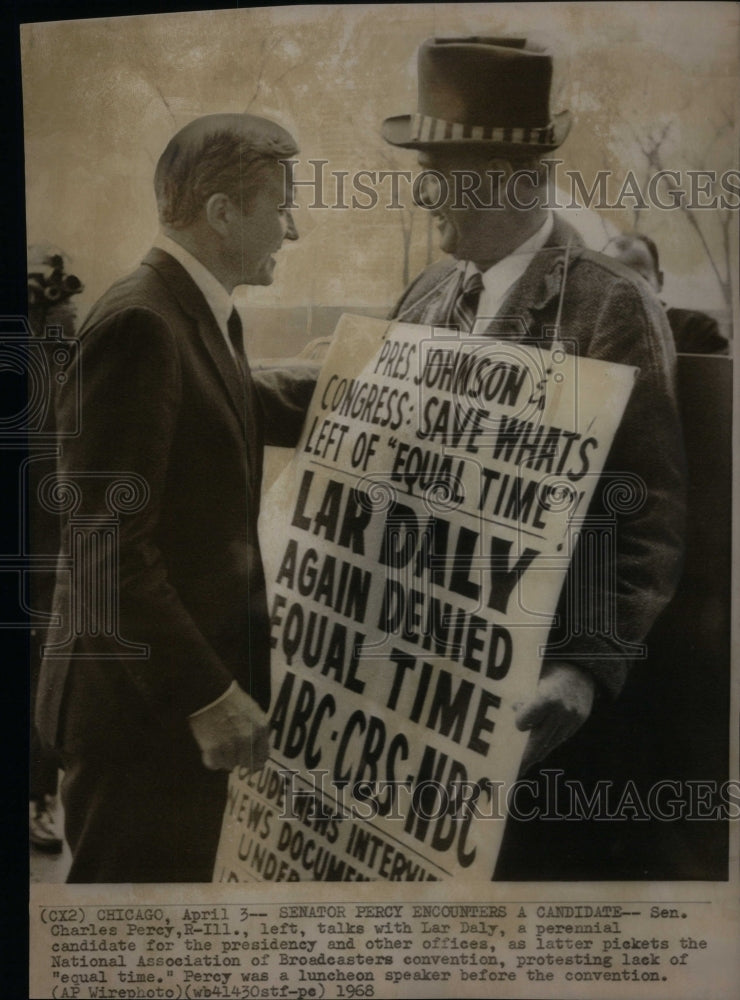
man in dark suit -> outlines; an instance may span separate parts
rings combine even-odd
[[[445,259],[427,268],[406,290],[392,313],[398,321],[455,328],[504,340],[548,344],[556,327],[565,350],[579,355],[635,366],[640,371],[590,513],[608,519],[618,512],[614,558],[602,549],[598,566],[588,560],[584,543],[577,547],[558,609],[559,628],[551,633],[537,691],[518,711],[517,726],[531,732],[522,767],[525,771],[575,734],[590,716],[597,698],[612,699],[620,692],[631,661],[652,624],[673,593],[681,568],[684,510],[684,461],[675,390],[675,356],[663,310],[641,280],[601,255],[588,251],[574,230],[550,210],[547,171],[541,160],[565,140],[570,126],[569,112],[549,113],[552,56],[521,38],[471,38],[428,39],[419,50],[419,106],[416,113],[385,119],[382,135],[391,144],[416,151],[426,175],[419,180],[423,201],[437,218]],[[635,501],[621,509],[612,487],[623,477]]]
[[[37,702],[37,721],[44,738],[61,752],[65,770],[62,794],[73,861],[70,882],[210,881],[225,802],[228,771],[237,766],[257,770],[267,757],[269,686],[269,631],[264,577],[257,534],[263,443],[294,444],[312,391],[317,370],[269,371],[252,378],[243,348],[241,324],[230,298],[237,284],[271,284],[276,250],[297,235],[287,202],[282,158],[296,154],[294,139],[277,124],[248,114],[206,116],[187,125],[170,141],[156,168],[155,187],[162,230],[156,244],[136,272],[115,284],[93,308],[82,329],[79,357],[67,374],[58,403],[58,425],[65,437],[56,480],[46,498],[67,512],[54,599],[57,627],[49,631]]]
[[[666,315],[671,329],[677,353],[690,354],[728,354],[730,344],[720,331],[716,319],[703,312],[666,306]],[[664,278],[660,265],[657,245],[649,236],[638,232],[622,234],[610,240],[603,252],[612,257],[642,276],[657,295],[662,293]]]

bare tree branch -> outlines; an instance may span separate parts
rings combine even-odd
[[[256,77],[255,87],[251,98],[247,104],[245,110],[249,111],[255,102],[261,90],[264,78],[264,73],[268,56],[272,54],[277,43],[277,37],[273,34],[263,38],[260,48],[259,64]]]
[[[161,88],[156,82],[150,83],[156,91],[160,97],[165,107],[171,118],[174,126],[176,124],[176,118],[170,106],[170,105]]]
[[[729,277],[730,246],[729,237],[729,210],[716,209],[711,216],[719,221],[721,241],[721,250],[712,247],[700,223],[694,208],[686,204],[686,197],[681,197],[677,206],[699,240],[710,267],[715,277],[727,308],[731,308],[731,289]],[[636,144],[646,161],[646,180],[651,174],[664,170],[663,149],[665,142],[676,119],[671,119],[661,128],[642,136],[630,125],[630,130]],[[726,131],[734,127],[733,119],[726,109],[722,107],[721,112],[723,120],[717,125],[714,134],[698,159],[697,169],[704,169],[710,150]],[[639,220],[638,208],[635,208],[635,229]],[[671,190],[677,190],[677,185],[671,184]]]

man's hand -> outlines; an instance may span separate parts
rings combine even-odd
[[[267,716],[251,697],[235,684],[227,695],[213,705],[197,713],[188,720],[193,734],[201,750],[203,762],[206,768],[213,770],[231,770],[239,765],[256,772],[263,766],[269,755],[269,732]]]
[[[595,691],[595,681],[591,674],[571,663],[553,661],[544,665],[535,695],[532,699],[519,707],[515,720],[518,730],[532,730],[522,759],[520,774],[524,773],[577,731],[590,715]]]

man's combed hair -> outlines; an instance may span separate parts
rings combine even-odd
[[[606,246],[614,245],[619,251],[626,251],[637,242],[641,242],[647,249],[651,257],[653,263],[656,276],[660,274],[659,252],[656,244],[650,237],[643,233],[635,231],[632,231],[612,237],[608,242]]]
[[[656,275],[660,272],[659,252],[656,243],[648,236],[642,233],[635,232],[631,234],[633,239],[641,241],[647,248],[652,258]]]
[[[179,230],[193,223],[204,205],[213,194],[224,193],[246,211],[266,167],[277,160],[297,154],[297,147],[290,134],[274,123],[252,115],[222,114],[200,118],[186,126],[169,142],[157,165],[154,181],[160,223]]]

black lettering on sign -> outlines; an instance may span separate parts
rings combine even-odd
[[[310,597],[344,616],[364,623],[372,577],[371,572],[329,554],[321,554],[317,549],[309,547],[301,556],[297,539],[289,539],[275,582],[296,591],[303,597]]]
[[[275,703],[270,721],[270,731],[274,734],[273,745],[276,751],[281,751],[287,759],[295,759],[302,754],[308,769],[315,769],[320,763],[322,756],[319,735],[325,717],[331,718],[335,714],[336,704],[331,694],[325,694],[317,703],[315,688],[309,679],[303,680],[293,700],[296,677],[289,670],[285,675]]]
[[[293,527],[322,536],[328,541],[336,541],[339,546],[350,549],[353,553],[362,555],[365,551],[364,532],[372,517],[372,505],[364,493],[335,480],[328,479],[324,485],[322,495],[320,485],[314,486],[314,471],[304,470],[291,523]],[[336,539],[338,525],[340,535]],[[344,511],[340,510],[344,500]]]

